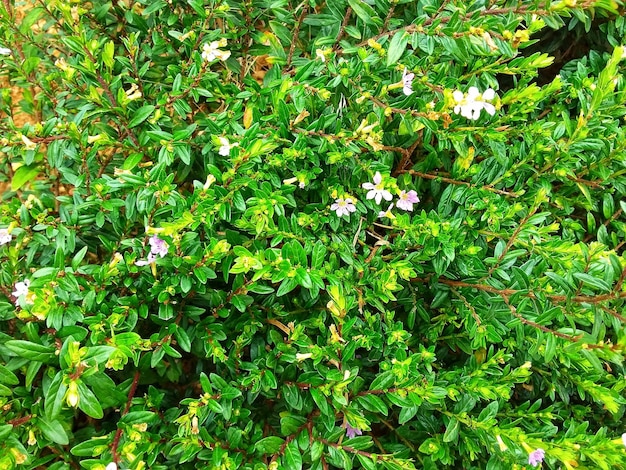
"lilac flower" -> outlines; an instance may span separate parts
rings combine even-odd
[[[150,253],[148,255],[146,260],[139,260],[135,262],[135,266],[145,266],[155,262],[158,254],[161,258],[168,254],[168,250],[169,246],[166,242],[155,235],[154,235],[149,239],[149,243],[151,247]]]
[[[335,212],[338,217],[345,215],[349,217],[350,213],[355,212],[356,208],[351,198],[337,198],[334,204],[331,205],[330,209]]]
[[[528,461],[531,466],[536,467],[539,465],[543,462],[545,456],[545,452],[543,449],[539,448],[529,454],[529,458]]]
[[[7,229],[0,229],[0,246],[3,245],[10,243],[12,239],[12,235],[9,233]]]
[[[352,427],[349,423],[345,422],[344,426],[346,430],[346,437],[350,439],[353,438],[358,435],[362,435],[363,433],[360,429]]]
[[[408,96],[412,94],[413,93],[412,84],[414,77],[414,73],[407,73],[407,69],[405,68],[403,72],[402,78],[403,86],[403,93]]]
[[[363,183],[362,186],[365,189],[369,190],[367,194],[367,199],[375,199],[376,203],[380,204],[383,198],[387,201],[391,201],[393,197],[391,193],[384,189],[384,185],[382,182],[382,175],[377,171],[373,179],[373,183]]]
[[[28,297],[29,293],[30,280],[26,279],[22,282],[18,282],[14,285],[14,289],[15,289],[12,293],[12,295],[16,298],[15,302],[17,306],[20,297],[23,296]]]
[[[155,235],[154,235],[149,239],[149,243],[151,247],[151,254],[156,255],[158,254],[161,258],[167,255],[169,246],[166,242]]]
[[[407,211],[413,211],[413,204],[420,202],[420,200],[417,195],[416,191],[412,190],[408,191],[402,190],[399,196],[399,200],[396,204],[398,208]]]
[[[392,219],[396,218],[395,217],[391,212],[391,209],[395,206],[393,205],[395,204],[391,203],[388,208],[387,211],[380,211],[378,215],[379,218],[383,218],[386,217]]]

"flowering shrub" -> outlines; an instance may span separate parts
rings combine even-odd
[[[4,1],[0,7],[0,61],[3,74],[20,93],[2,90],[0,181],[5,184],[0,213],[0,468],[154,469],[177,468],[253,469],[624,468],[626,464],[625,405],[626,160],[623,2],[619,1],[340,0],[329,2],[181,0],[63,2],[38,0],[21,12]]]

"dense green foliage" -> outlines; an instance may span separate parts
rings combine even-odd
[[[22,15],[7,1],[0,6],[0,69],[22,93],[2,92],[0,180],[7,183],[0,207],[0,468],[243,469],[397,469],[626,468],[625,406],[626,294],[626,136],[625,23],[619,1],[394,0],[162,0],[74,2],[39,0]],[[13,113],[20,107],[33,121],[16,127]]]

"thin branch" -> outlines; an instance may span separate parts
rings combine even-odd
[[[467,187],[481,189],[498,194],[509,197],[519,197],[518,193],[501,190],[487,186],[475,186],[468,182],[456,180],[438,175],[438,174],[432,175],[434,174],[425,173],[414,170],[404,170],[399,173],[406,173],[426,179],[436,180],[440,180],[449,184],[465,186]]]
[[[136,392],[140,376],[140,372],[136,371],[129,391],[126,405],[124,410],[121,416],[125,415],[129,412],[132,401]],[[123,432],[123,429],[119,425],[117,430],[111,447],[111,451],[113,456],[113,460],[116,464],[119,463],[119,456],[117,452],[118,445]]]

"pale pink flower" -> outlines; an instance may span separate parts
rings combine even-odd
[[[366,196],[367,199],[375,199],[376,203],[380,204],[383,198],[387,201],[391,201],[393,197],[391,193],[384,189],[384,185],[382,181],[382,177],[380,173],[376,172],[372,183],[367,182],[362,184],[362,188],[369,190]]]
[[[350,213],[356,212],[356,208],[351,198],[339,198],[335,200],[335,203],[331,205],[330,209],[335,212],[338,217],[345,215],[349,217]]]
[[[543,449],[539,448],[529,454],[528,463],[534,467],[536,467],[542,463],[544,459],[545,455],[545,451]]]
[[[420,200],[417,195],[416,191],[412,190],[408,191],[402,190],[399,196],[399,200],[396,204],[398,208],[407,211],[413,211],[413,204],[420,202]]]

